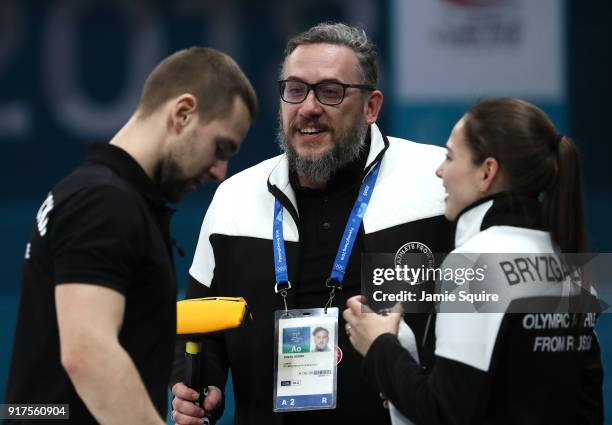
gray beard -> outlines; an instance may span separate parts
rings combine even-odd
[[[365,147],[365,138],[368,127],[363,116],[361,116],[356,124],[347,132],[339,135],[333,140],[334,144],[334,148],[328,152],[316,158],[308,157],[300,157],[292,145],[288,142],[286,132],[283,127],[282,120],[279,113],[279,121],[277,135],[277,142],[282,152],[286,154],[288,161],[290,170],[311,181],[319,183],[327,183],[333,174],[347,164],[357,159]]]

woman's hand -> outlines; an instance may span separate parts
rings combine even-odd
[[[343,316],[347,323],[345,329],[352,345],[361,355],[365,356],[374,340],[379,336],[385,333],[391,333],[397,336],[399,323],[402,317],[402,313],[398,312],[392,312],[385,315],[377,314],[361,302],[362,298],[359,294],[347,300],[347,309],[343,311]]]

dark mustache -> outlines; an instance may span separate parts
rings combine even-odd
[[[297,131],[299,128],[303,128],[308,127],[310,124],[320,130],[329,130],[330,128],[329,126],[316,120],[304,120],[302,121],[297,122],[293,125],[293,129]]]

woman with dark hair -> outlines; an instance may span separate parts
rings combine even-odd
[[[561,134],[543,111],[530,103],[517,99],[500,99],[482,101],[472,106],[454,128],[447,145],[448,157],[435,173],[443,180],[448,193],[446,217],[455,222],[460,211],[489,194],[504,193],[509,197],[539,200],[538,207],[527,215],[534,220],[538,220],[543,228],[548,231],[562,252],[584,252],[586,248],[583,216],[581,175],[577,150],[571,139]],[[470,172],[481,178],[479,182],[463,180],[454,175],[457,169]],[[453,187],[467,185],[478,192],[470,194],[471,198],[465,198],[460,192],[454,194]],[[454,156],[457,149],[459,157],[456,162]]]
[[[580,253],[586,250],[579,161],[574,143],[558,131],[544,112],[527,102],[515,98],[478,101],[455,125],[447,144],[448,155],[436,172],[447,192],[445,216],[456,225],[455,249],[442,265],[453,263],[458,255],[472,258],[487,271],[485,284],[476,282],[455,289],[494,289],[504,294],[504,302],[475,305],[471,313],[454,312],[452,303],[438,305],[438,310],[450,312],[435,314],[435,347],[434,360],[422,366],[415,359],[414,348],[398,342],[399,314],[380,315],[367,313],[368,309],[357,296],[349,299],[344,314],[351,343],[365,357],[363,370],[366,378],[410,420],[417,424],[603,424],[602,372],[598,342],[593,330],[597,314],[572,309],[559,310],[559,304],[584,294],[568,274],[559,279],[538,268],[538,261],[560,261],[559,253]],[[500,272],[502,264],[490,258],[505,259],[506,274]]]

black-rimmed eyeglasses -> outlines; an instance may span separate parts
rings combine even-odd
[[[348,84],[332,81],[327,81],[311,84],[297,80],[278,80],[281,99],[285,102],[293,104],[297,104],[303,102],[307,97],[310,91],[313,90],[318,101],[322,104],[332,106],[340,104],[344,99],[347,88],[356,88],[371,91],[375,90],[373,86],[362,84]]]

